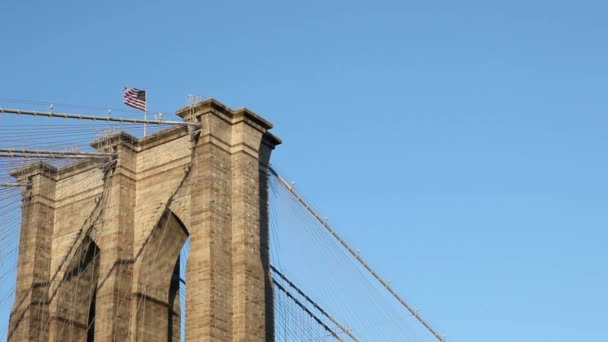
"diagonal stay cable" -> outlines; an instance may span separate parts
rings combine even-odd
[[[341,324],[332,316],[323,309],[290,280],[272,265],[270,267],[274,273],[275,273],[282,279],[299,294],[318,310],[322,314],[326,317],[341,330],[353,340],[357,342],[361,341],[351,333],[349,329],[346,328]]]
[[[375,271],[371,267],[339,234],[308,204],[298,192],[296,192],[292,185],[283,178],[273,167],[269,165],[268,169],[280,182],[296,199],[308,211],[312,214],[315,219],[319,221],[324,228],[360,263],[396,300],[403,306],[440,342],[446,342],[445,338],[443,337],[421,317],[419,313],[404,300],[389,284],[386,280],[385,280]]]
[[[276,287],[284,293],[293,301],[305,312],[327,331],[333,336],[341,342],[345,342],[337,334],[312,312],[302,303],[296,298],[275,279],[272,279]]]

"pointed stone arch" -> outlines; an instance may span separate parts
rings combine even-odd
[[[162,216],[146,241],[141,253],[136,259],[134,266],[133,299],[131,303],[133,315],[131,332],[133,341],[180,341],[179,272],[179,258],[180,252],[189,234],[187,229],[182,220],[168,208]]]
[[[100,247],[87,235],[82,241],[65,271],[56,295],[51,304],[50,335],[50,341],[93,341],[93,334],[95,327],[95,316],[96,296],[100,264]]]

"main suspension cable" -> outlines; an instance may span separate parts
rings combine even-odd
[[[138,119],[106,116],[98,116],[83,114],[57,113],[53,112],[47,112],[26,110],[0,107],[0,114],[9,114],[24,115],[37,116],[75,119],[99,121],[110,121],[130,123],[142,123],[147,124],[168,125],[189,126],[200,127],[200,123],[194,122],[171,121]]]

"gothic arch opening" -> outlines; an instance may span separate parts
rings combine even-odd
[[[149,237],[145,242],[141,255],[138,256],[134,266],[133,312],[134,312],[132,333],[135,341],[157,342],[174,341],[180,341],[181,312],[180,303],[180,253],[189,235],[188,231],[181,220],[168,209],[163,215]]]
[[[64,341],[85,341],[94,342],[96,293],[99,274],[100,254],[100,249],[91,238],[86,237],[76,251],[72,260],[68,265],[61,281],[54,303],[51,309],[52,313],[50,330],[51,340]]]
[[[186,278],[186,268],[189,254],[190,250],[190,237],[188,237],[183,246],[180,253],[176,267],[179,267],[178,271],[179,279],[179,293],[180,317],[180,322],[179,328],[180,336],[185,338],[186,318],[186,287],[187,283]]]

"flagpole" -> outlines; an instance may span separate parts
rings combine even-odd
[[[147,120],[147,110],[148,96],[148,92],[149,91],[145,90],[145,101],[144,120]],[[148,124],[144,123],[143,132],[143,137],[146,137],[147,133],[147,125]]]

